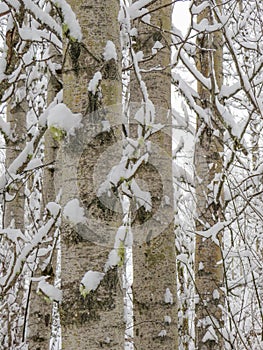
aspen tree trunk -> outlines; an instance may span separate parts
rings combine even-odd
[[[151,142],[165,151],[168,156],[169,160],[162,169],[162,175],[151,164],[151,155],[148,163],[143,166],[135,176],[148,186],[147,190],[151,193],[152,205],[152,211],[149,215],[142,207],[136,212],[132,227],[132,231],[144,238],[139,239],[139,243],[135,241],[133,248],[133,303],[134,325],[134,348],[139,350],[150,349],[166,349],[172,350],[178,349],[177,313],[176,259],[173,214],[169,224],[160,228],[158,218],[152,220],[152,216],[159,210],[161,205],[161,198],[164,194],[164,187],[168,186],[170,190],[166,194],[171,202],[167,206],[167,217],[169,210],[173,211],[172,165],[171,154],[172,147],[171,138],[168,134],[158,132],[150,138]],[[159,66],[160,70],[153,70],[142,74],[142,79],[146,85],[149,97],[156,109],[155,123],[162,123],[171,127],[169,112],[171,105],[171,87],[169,63],[170,63],[169,34],[163,31],[170,30],[171,22],[171,6],[163,6],[170,2],[161,0],[154,3],[149,9],[161,8],[157,11],[151,13],[151,23],[154,27],[136,21],[134,24],[138,31],[134,51],[143,51],[145,57],[152,55],[152,49],[156,41],[161,42],[164,47],[154,58],[141,65],[141,69],[149,69]],[[141,102],[143,98],[136,73],[132,73],[131,77],[130,98],[131,102]],[[162,157],[161,153],[152,155],[160,158],[158,162],[162,163]],[[168,293],[171,298],[167,300]]]
[[[16,103],[14,96],[8,101],[7,114],[7,122],[9,122],[12,130],[13,130],[13,140],[8,139],[6,142],[6,159],[5,164],[7,170],[9,166],[16,159],[25,146],[26,142],[26,116],[28,107],[24,98],[20,103]],[[12,196],[12,200],[5,202],[4,221],[4,227],[10,227],[20,229],[24,232],[24,202],[25,204],[24,187],[22,181],[15,181],[9,188],[8,194]]]
[[[9,121],[12,132],[11,136],[5,140],[6,142],[6,152],[5,167],[8,168],[25,147],[27,134],[26,125],[26,118],[28,110],[28,106],[25,95],[26,89],[23,82],[18,82],[15,91],[20,89],[20,98],[13,95],[10,98],[7,105],[7,123]],[[4,228],[10,227],[20,229],[24,232],[24,202],[25,204],[24,187],[22,181],[14,181],[9,187],[7,192],[13,200],[6,200],[4,210]],[[8,48],[7,55],[8,64],[6,69],[5,74],[10,74],[15,70],[19,60],[18,56],[14,49],[18,43],[19,37],[17,26],[21,27],[24,20],[24,8],[23,5],[16,17],[17,22],[6,32],[6,43]]]
[[[63,221],[61,232],[61,244],[62,254],[61,273],[63,297],[61,308],[62,350],[82,349],[91,350],[104,348],[118,350],[123,350],[124,343],[123,296],[121,278],[121,268],[117,266],[108,270],[96,290],[84,294],[80,292],[80,283],[86,272],[90,270],[102,273],[112,247],[108,240],[110,236],[110,228],[115,226],[114,233],[122,223],[122,215],[118,215],[102,205],[96,196],[96,190],[94,186],[94,170],[101,154],[121,137],[118,128],[105,132],[101,127],[101,121],[107,114],[107,107],[121,102],[122,95],[119,34],[118,14],[119,8],[119,1],[75,0],[69,2],[81,26],[83,37],[82,42],[69,42],[69,46],[64,48],[65,64],[63,71],[64,103],[70,108],[73,113],[83,113],[83,127],[75,136],[77,148],[81,135],[87,141],[79,160],[74,159],[70,164],[70,150],[65,156],[65,164],[62,169],[63,189],[63,204],[75,198],[76,194],[72,188],[72,183],[77,180],[78,184],[80,200],[86,216],[91,216],[99,222],[95,230],[87,221],[88,230],[85,235],[81,230],[74,229],[69,222]],[[114,43],[119,59],[104,60],[103,55],[108,40]],[[101,73],[102,80],[95,94],[88,90],[89,83],[97,72]],[[77,179],[73,175],[72,169],[78,167]],[[105,108],[103,113],[97,111],[99,107]],[[108,232],[105,232],[105,226],[109,227]]]
[[[11,97],[8,102],[7,111],[7,120],[10,124],[13,136],[13,139],[6,140],[6,155],[5,166],[7,170],[9,166],[13,162],[24,148],[26,143],[26,117],[28,106],[24,97],[18,104],[15,100],[15,97]],[[7,297],[14,302],[9,302],[6,306],[8,310],[7,314],[9,318],[8,323],[10,327],[9,331],[6,335],[10,349],[21,344],[22,340],[22,334],[23,328],[21,324],[21,320],[24,316],[24,307],[23,302],[24,292],[25,292],[23,283],[20,277],[17,282],[8,293]],[[5,200],[4,213],[4,218],[3,222],[4,228],[12,228],[19,229],[24,233],[24,206],[25,202],[24,187],[23,181],[16,180],[9,186],[8,193],[9,199]],[[6,244],[1,242],[2,245]]]
[[[27,341],[29,350],[49,350],[50,344],[52,325],[52,302],[46,299],[42,293],[37,291],[37,282],[31,282],[29,294],[30,301],[28,322],[27,331]],[[57,155],[58,143],[53,137],[49,129],[47,129],[44,138],[44,163],[46,165],[43,171],[42,196],[42,216],[45,215],[44,210],[47,204],[56,200],[55,182],[55,162]],[[45,256],[39,256],[39,251],[37,248],[35,260],[36,269],[33,273],[32,277],[50,276],[46,281],[51,284],[53,284],[56,270],[56,260],[57,256],[56,251],[57,249],[54,235],[55,233],[55,227],[50,233],[49,237],[53,239],[46,246],[42,245],[41,248],[47,248],[48,252]],[[60,77],[52,74],[48,84],[47,106],[51,103],[61,89]],[[61,54],[57,53],[55,48],[51,47],[50,52],[55,58],[57,63],[61,62]],[[47,258],[51,255],[51,259],[47,264]],[[50,247],[52,246],[54,250],[50,254]]]
[[[196,64],[198,69],[204,77],[209,78],[211,83],[211,90],[207,90],[199,81],[197,87],[200,98],[200,105],[208,117],[205,121],[197,115],[197,130],[194,161],[195,169],[197,212],[196,231],[205,231],[223,220],[223,191],[218,187],[223,167],[223,129],[219,121],[215,101],[215,92],[222,87],[223,73],[223,42],[222,35],[220,31],[211,34],[201,33],[197,36],[197,45]],[[222,232],[220,231],[216,237],[217,241],[211,238],[205,238],[197,234],[196,239],[195,262],[195,275],[196,291],[198,295],[198,302],[196,306],[196,322],[195,326],[196,348],[204,350],[220,350],[224,348],[223,340],[220,334],[223,324],[221,306],[225,303],[221,289],[223,285],[223,271],[221,249]],[[212,9],[208,7],[196,17],[199,24],[204,18],[208,20],[209,24],[213,24],[213,18]],[[221,0],[216,1],[218,7],[222,5]],[[203,1],[196,1],[197,6]]]
[[[26,144],[27,131],[26,128],[26,118],[28,110],[28,105],[26,99],[24,81],[15,83],[17,84],[15,91],[20,91],[20,97],[13,95],[8,99],[6,115],[7,120],[10,124],[11,134],[6,140],[5,166],[7,173],[7,177],[12,179],[12,169],[9,173],[8,168],[22,151]],[[22,332],[21,319],[23,319],[24,313],[23,297],[24,295],[24,287],[20,277],[17,282],[8,293],[7,298],[10,300],[6,302],[7,313],[3,312],[9,319],[7,320],[9,328],[7,334],[5,335],[8,340],[8,348],[20,346],[22,341]],[[9,185],[5,195],[3,218],[3,227],[19,229],[24,233],[24,207],[25,203],[24,186],[23,181],[16,179]],[[8,63],[5,74],[11,74],[16,68],[19,59],[17,54],[14,49],[18,45],[19,37],[16,25],[21,27],[24,20],[24,8],[22,6],[16,18],[17,22],[6,32],[6,41],[8,48],[7,55]],[[1,244],[6,245],[2,240]],[[8,254],[8,245],[6,250]]]

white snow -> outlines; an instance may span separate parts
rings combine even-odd
[[[61,8],[63,16],[64,22],[67,25],[70,32],[70,36],[80,42],[82,39],[82,34],[80,26],[75,14],[68,2],[64,0],[56,0],[56,5],[57,5]]]
[[[16,229],[6,228],[7,229],[2,229],[0,234],[1,236],[4,235],[10,240],[15,243],[17,243],[18,239],[20,239],[24,241],[25,243],[27,240],[26,238],[20,229]]]
[[[158,50],[161,50],[159,49],[163,48],[163,46],[161,42],[160,41],[156,41],[153,47],[152,48],[152,54],[156,54]]]
[[[16,178],[20,176],[18,175],[17,174],[17,170],[24,165],[26,165],[28,161],[29,156],[32,156],[34,148],[35,139],[36,139],[38,135],[36,134],[30,142],[28,142],[26,146],[23,150],[18,156],[11,164],[7,170],[7,171],[2,174],[0,178],[0,189],[5,187],[10,179],[14,180]]]
[[[151,16],[150,14],[147,14],[142,17],[142,21],[148,24],[150,24]]]
[[[26,171],[33,170],[42,166],[43,164],[41,160],[42,159],[36,158],[35,158],[31,160],[28,164],[25,169]]]
[[[54,202],[49,202],[46,206],[46,208],[50,213],[53,217],[57,217],[57,216],[59,213],[61,206]]]
[[[126,237],[127,229],[127,227],[123,225],[121,226],[120,226],[116,234],[115,238],[115,242],[114,246],[115,248],[119,248],[119,247],[124,241]]]
[[[219,299],[220,298],[220,294],[218,290],[216,288],[213,292],[213,299]]]
[[[164,317],[164,321],[166,324],[170,324],[171,322],[172,321],[170,316],[166,315]]]
[[[177,255],[177,260],[185,264],[187,264],[189,259],[187,254],[186,254],[180,253],[182,254]]]
[[[147,211],[151,211],[152,207],[151,195],[150,192],[141,190],[140,188],[135,180],[136,179],[132,179],[130,187],[131,187],[131,190],[136,200],[137,204],[137,208],[144,206],[145,210]]]
[[[55,223],[55,220],[56,219],[52,218],[42,226],[41,227],[36,233],[31,241],[22,248],[20,253],[16,258],[16,260],[10,261],[10,266],[9,264],[8,270],[5,276],[0,278],[0,285],[3,286],[3,290],[6,289],[8,290],[9,287],[17,277],[19,274],[27,258],[30,254],[42,241],[48,234]]]
[[[210,5],[208,1],[204,1],[199,5],[197,6],[193,4],[191,7],[191,11],[193,15],[196,15],[200,13],[207,7]]]
[[[173,295],[168,287],[167,289],[166,287],[166,291],[164,295],[164,302],[167,304],[173,304]]]
[[[5,55],[2,55],[1,59],[0,57],[0,81],[1,81],[7,76],[4,73],[6,69],[7,63],[6,59],[7,58],[3,57]]]
[[[203,18],[201,22],[197,24],[198,23],[193,22],[193,29],[197,31],[198,32],[204,32],[202,31],[209,32],[213,32],[222,28],[222,25],[219,23],[217,23],[209,25],[209,22],[207,18]]]
[[[9,9],[9,7],[7,6],[8,5],[2,2],[0,4],[0,13],[3,13],[8,11]]]
[[[137,28],[133,28],[131,29],[129,34],[131,35],[129,36],[133,36],[136,37],[138,35],[138,31]]]
[[[111,268],[118,265],[120,261],[120,256],[118,254],[118,250],[114,248],[114,249],[111,250],[109,254],[108,259],[104,267],[104,271],[106,272]]]
[[[25,28],[19,28],[19,33],[21,37],[21,39],[31,41],[37,41],[41,42],[44,38],[45,39],[50,41],[59,47],[61,47],[61,43],[59,39],[52,33],[44,32],[43,30],[39,30],[35,28],[29,28],[23,27]],[[23,59],[26,65],[27,64],[29,63],[29,61],[26,63],[25,59],[25,55],[24,54]]]
[[[59,289],[50,284],[44,280],[41,280],[38,284],[38,288],[48,297],[52,300],[59,302],[63,301],[62,300],[62,291]]]
[[[197,234],[202,236],[206,238],[211,238],[214,243],[218,245],[219,245],[218,235],[229,223],[229,221],[225,221],[223,222],[219,222],[214,225],[205,231],[198,231],[196,232]]]
[[[163,197],[162,204],[163,208],[164,206],[168,206],[171,205],[171,201],[169,197],[170,196],[164,195]]]
[[[15,0],[9,0],[5,1],[5,2],[15,9],[17,11],[19,11],[21,5],[19,1]]]
[[[9,122],[5,122],[1,116],[0,118],[0,128],[6,136],[10,136],[10,130],[11,132],[10,124]]]
[[[179,165],[175,162],[173,162],[173,175],[178,181],[187,183],[193,187],[195,186],[194,179],[192,175],[184,168]]]
[[[45,126],[46,125],[49,113],[49,111],[53,109],[55,106],[63,101],[63,90],[61,90],[55,97],[54,99],[40,116],[39,119],[39,123],[41,127]]]
[[[203,262],[199,262],[198,269],[200,271],[204,269],[204,265]]]
[[[117,54],[116,50],[115,45],[112,41],[108,40],[104,51],[103,56],[106,61],[113,59],[117,61]]]
[[[76,198],[69,201],[64,208],[63,212],[63,216],[67,219],[74,224],[83,223],[85,223],[87,219],[86,219],[84,214],[84,210],[80,205],[79,200]]]
[[[23,0],[23,4],[27,10],[28,10],[34,13],[34,16],[39,19],[42,23],[47,25],[52,29],[54,29],[60,36],[61,34],[61,28],[60,24],[56,21],[47,13],[41,8],[32,1],[30,0]],[[14,3],[14,0],[12,0],[12,3]],[[11,2],[10,0],[8,1]]]
[[[105,274],[95,271],[89,270],[89,271],[85,273],[84,277],[82,278],[81,283],[84,287],[87,292],[93,291],[96,290],[103,278]]]
[[[111,250],[109,254],[108,259],[105,265],[104,270],[106,273],[109,269],[110,268],[118,265],[120,261],[120,255],[118,254],[118,250],[122,244],[126,246],[126,239],[128,236],[128,228],[125,226],[123,225],[119,227],[115,237],[114,249]]]
[[[167,331],[165,330],[161,330],[161,331],[158,335],[158,337],[165,337],[167,335]]]
[[[203,338],[202,337],[202,342],[205,343],[205,342],[210,340],[218,342],[218,338],[213,327],[214,326],[210,326],[207,331]]]
[[[48,114],[47,121],[48,127],[49,127],[53,126],[57,128],[65,131],[69,134],[74,135],[75,129],[80,128],[82,124],[81,123],[82,115],[78,113],[79,114],[76,114],[72,113],[68,107],[63,103],[59,103],[53,107],[49,109]]]
[[[97,88],[99,84],[102,79],[102,77],[101,72],[96,72],[93,77],[90,81],[88,85],[88,91],[92,92],[94,96],[96,94],[97,90]]]
[[[151,1],[152,0],[139,0],[134,2],[127,8],[130,19],[134,19],[137,17],[141,17],[139,16],[145,15],[149,12],[148,11],[144,6],[148,5]]]
[[[107,178],[100,186],[97,192],[97,196],[99,197],[104,193],[106,193],[111,189],[112,185],[117,186],[118,183],[121,178],[125,179],[126,172],[125,170],[126,160],[123,161],[117,165],[112,167],[112,168],[107,176]]]
[[[139,62],[143,60],[144,55],[143,51],[138,51],[136,54],[137,61]]]
[[[102,132],[106,131],[110,131],[111,126],[109,121],[107,120],[103,121],[105,120],[101,121],[102,127]]]

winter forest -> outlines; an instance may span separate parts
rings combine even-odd
[[[1,207],[0,254],[0,350],[158,350],[263,350],[263,89],[263,1],[256,0],[0,0],[0,197]]]

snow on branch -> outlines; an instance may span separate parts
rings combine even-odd
[[[59,289],[50,284],[43,279],[38,284],[38,289],[47,297],[51,300],[54,301],[58,302],[62,302],[62,291]]]
[[[20,249],[19,253],[14,252],[5,275],[0,278],[0,288],[1,294],[5,294],[14,284],[18,278],[29,256],[34,250],[37,247],[41,244],[43,240],[49,233],[54,226],[60,214],[60,209],[56,216],[49,219],[36,233],[30,242],[25,242],[27,243]],[[16,230],[12,233],[17,234]],[[6,232],[10,235],[11,231]]]
[[[63,23],[62,27],[65,34],[69,31],[69,35],[71,39],[71,40],[75,40],[79,42],[81,42],[82,38],[82,32],[78,21],[75,14],[72,9],[70,5],[64,0],[52,0],[56,6],[60,7],[62,12],[63,19]]]
[[[196,231],[196,235],[197,234],[207,239],[210,238],[211,238],[214,243],[219,246],[220,246],[220,242],[219,241],[218,236],[221,232],[223,230],[231,223],[229,221],[225,221],[223,222],[218,222],[214,225],[208,229],[204,231]]]

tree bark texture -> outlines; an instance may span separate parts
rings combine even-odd
[[[140,74],[147,88],[148,95],[156,110],[155,123],[161,123],[166,126],[162,131],[154,134],[148,139],[157,147],[157,153],[150,155],[148,163],[144,164],[136,174],[136,181],[142,182],[142,189],[150,191],[152,202],[152,212],[147,212],[141,207],[133,214],[132,229],[134,235],[133,256],[134,267],[133,286],[134,342],[134,347],[139,350],[148,349],[164,349],[170,350],[178,348],[177,318],[177,307],[176,258],[173,213],[165,223],[160,215],[154,215],[159,212],[165,195],[169,200],[165,209],[165,215],[173,212],[172,165],[171,152],[172,148],[171,139],[171,118],[169,113],[171,106],[170,54],[170,38],[169,32],[171,24],[171,8],[168,1],[155,1],[148,9],[152,11],[150,25],[143,23],[143,19],[133,21],[138,31],[133,48],[135,52],[143,51],[145,59],[152,55],[152,49],[157,40],[164,46],[156,55],[144,63],[138,63],[141,69]],[[134,71],[131,75],[130,92],[130,98],[131,102],[141,103],[143,101],[147,103],[140,87],[138,72]],[[132,137],[136,137],[137,125],[132,125],[131,130]],[[153,159],[156,157],[161,165],[160,172]],[[167,301],[168,293],[172,297]]]
[[[3,211],[3,228],[19,229],[24,233],[25,228],[24,224],[24,207],[25,203],[24,184],[22,179],[17,176],[22,169],[15,170],[12,164],[25,147],[27,131],[26,128],[26,118],[28,110],[28,104],[26,100],[24,81],[16,82],[16,91],[21,92],[17,97],[14,93],[8,100],[6,113],[7,121],[10,125],[11,134],[5,137],[6,146],[5,161],[6,177],[9,184],[5,193]],[[21,322],[24,316],[24,307],[23,303],[24,291],[23,278],[18,278],[16,284],[10,289],[5,297],[9,302],[1,304],[6,306],[2,310],[3,319],[6,319],[7,328],[3,335],[4,339],[0,341],[4,349],[8,349],[20,345],[22,341],[22,334],[23,328]],[[5,74],[11,74],[17,67],[19,60],[18,53],[13,49],[17,47],[19,40],[17,26],[21,27],[24,19],[24,10],[23,6],[17,14],[16,22],[9,29],[6,34],[6,43],[8,47],[7,56],[8,64],[6,68]],[[0,244],[6,248],[6,262],[10,259],[10,247],[3,237]]]
[[[52,301],[47,299],[37,288],[37,282],[31,282],[29,294],[30,301],[28,322],[27,341],[29,350],[49,350],[50,346],[51,333],[52,329],[52,315],[53,305]],[[55,176],[55,163],[59,146],[57,140],[55,140],[50,130],[47,129],[44,136],[44,162],[45,166],[43,170],[42,195],[42,217],[46,215],[45,208],[48,203],[56,201]],[[56,228],[54,227],[47,238],[51,238],[50,242],[41,245],[42,250],[37,249],[35,258],[34,269],[31,277],[35,277],[47,276],[47,282],[53,285],[56,271],[57,247],[57,237],[54,237]],[[49,80],[48,87],[47,102],[48,106],[53,100],[61,89],[61,77],[51,74]],[[61,64],[61,54],[56,51],[52,46],[50,52],[57,64]],[[38,254],[46,247],[47,253],[43,255]]]
[[[70,108],[73,113],[82,113],[83,128],[76,132],[76,136],[71,136],[71,142],[76,142],[76,146],[72,147],[63,154],[63,164],[61,173],[56,182],[62,182],[63,200],[64,204],[77,197],[85,211],[85,216],[89,218],[86,225],[73,227],[70,222],[63,220],[61,235],[62,258],[61,269],[63,300],[61,307],[62,345],[62,350],[81,349],[93,350],[104,348],[118,350],[124,349],[124,340],[123,295],[121,277],[121,267],[117,266],[106,271],[103,279],[96,290],[91,290],[86,296],[80,293],[80,283],[85,273],[90,270],[102,273],[109,254],[113,246],[114,236],[122,222],[122,215],[102,204],[96,194],[94,174],[101,155],[122,139],[119,127],[111,127],[108,131],[103,130],[102,121],[111,119],[107,107],[121,103],[122,94],[119,31],[118,17],[119,1],[78,0],[69,2],[76,15],[81,27],[83,36],[82,42],[70,41],[64,48],[64,57],[65,65],[63,69],[64,103]],[[108,39],[114,43],[118,55],[118,59],[105,60],[103,55]],[[88,90],[88,85],[96,72],[100,72],[102,79],[95,93]],[[109,170],[112,165],[112,159],[108,159],[99,171]],[[77,183],[77,189],[72,185]]]
[[[196,322],[195,327],[196,347],[201,350],[218,350],[223,348],[223,341],[220,332],[223,325],[221,306],[224,302],[223,294],[221,288],[223,284],[223,271],[221,250],[222,230],[218,232],[216,239],[211,238],[205,238],[198,232],[207,230],[223,220],[223,191],[219,184],[221,180],[223,165],[223,128],[220,124],[215,102],[217,91],[221,88],[223,79],[223,41],[221,32],[208,33],[204,31],[197,36],[196,66],[205,78],[209,78],[211,85],[211,90],[206,89],[199,80],[196,86],[200,97],[200,105],[207,116],[205,121],[201,116],[197,116],[197,130],[194,161],[195,169],[196,195],[196,208],[197,214],[196,227],[195,276],[196,290],[198,297],[198,301],[196,305]],[[210,25],[215,23],[212,10],[209,6],[197,16],[197,24],[206,18]],[[218,0],[216,6],[222,6],[222,1]],[[197,6],[203,1],[196,1]]]

